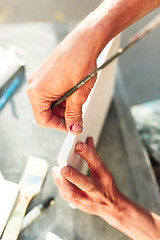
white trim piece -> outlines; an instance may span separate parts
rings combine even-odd
[[[19,191],[19,185],[10,181],[4,179],[2,180],[1,178],[0,185],[0,191],[1,195],[0,202],[0,240],[7,222],[13,210],[16,205],[18,199]]]
[[[68,133],[66,137],[63,145],[58,156],[57,160],[60,167],[61,168],[67,165],[73,166],[80,171],[85,174],[87,173],[88,169],[86,162],[81,159],[74,151],[76,143],[80,141],[85,142],[88,136],[92,136],[94,139],[95,146],[97,145],[100,135],[110,104],[113,95],[117,65],[117,58],[105,68],[98,73],[97,79],[95,85],[90,94],[87,100],[83,106],[83,132],[79,135],[76,136]],[[117,52],[120,44],[120,35],[119,35],[108,43],[100,55],[97,61],[97,65],[100,66],[106,59],[110,58],[113,54]]]
[[[0,180],[4,180],[4,178],[2,172],[0,170]]]
[[[46,236],[45,237],[46,240],[63,240],[60,238],[55,234],[51,232],[48,232]]]

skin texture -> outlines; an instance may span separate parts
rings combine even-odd
[[[65,167],[60,170],[57,166],[52,169],[52,175],[62,197],[73,206],[89,214],[96,215],[104,219],[108,223],[114,227],[121,231],[133,239],[140,240],[147,240],[152,239],[156,240],[160,239],[160,217],[154,213],[150,212],[133,202],[120,192],[117,187],[116,183],[112,174],[107,167],[100,158],[96,152],[93,141],[93,138],[89,137],[87,140],[86,144],[82,143],[77,143],[75,150],[77,154],[81,156],[87,163],[90,169],[91,173],[91,177],[86,176],[76,170],[72,167],[68,166]]]
[[[155,9],[160,6],[160,0],[104,0],[97,9],[90,14],[61,42],[45,62],[36,71],[29,79],[28,95],[32,106],[36,122],[43,127],[53,128],[64,131],[69,131],[74,134],[80,134],[83,129],[82,114],[82,105],[86,100],[95,82],[96,78],[92,79],[84,86],[72,95],[64,102],[54,109],[50,109],[52,102],[57,100],[86,76],[95,69],[97,57],[108,42],[119,33]],[[77,144],[76,148],[76,152],[85,159],[92,173],[91,177],[86,177],[73,168],[68,166],[64,168],[60,171],[58,167],[54,167],[52,172],[54,180],[63,198],[77,208],[87,213],[96,215],[104,219],[108,223],[121,231],[133,239],[139,240],[160,239],[160,216],[146,210],[133,202],[121,193],[117,187],[113,176],[97,154],[93,143],[93,139],[89,138],[86,144],[82,143]]]
[[[113,177],[111,173],[105,165],[98,156],[94,147],[93,139],[88,137],[87,144],[81,143],[76,144],[76,153],[77,153],[86,160],[90,169],[91,173],[91,177],[86,176],[76,170],[72,167],[68,166],[64,167],[60,172],[57,166],[53,168],[53,176],[61,194],[61,196],[74,206],[79,209],[90,214],[95,214],[101,215],[106,207],[109,211],[119,205],[119,199],[121,195],[117,187]],[[57,175],[58,171],[59,175]]]
[[[52,110],[50,109],[52,102],[57,100],[96,68],[96,60],[98,56],[107,43],[120,32],[156,8],[160,5],[160,0],[153,1],[149,0],[106,0],[101,3],[99,7],[84,19],[56,48],[49,58],[44,62],[28,80],[29,83],[28,94],[33,110],[36,122],[41,126],[65,131],[69,131],[74,134],[80,134],[83,128],[82,115],[82,105],[86,100],[94,84],[96,79],[95,77],[84,86],[67,99],[64,103]]]
[[[67,91],[83,78],[93,70],[96,66],[96,57],[93,57],[93,47],[89,47],[90,43],[83,45],[84,40],[83,37],[78,36],[82,40],[80,45],[77,39],[73,37],[74,31],[58,46],[54,52],[29,80],[30,85],[28,91],[28,92],[33,109],[36,121],[38,124],[44,127],[54,128],[66,131],[65,120],[67,124],[68,131],[72,130],[72,125],[78,123],[82,127],[82,110],[81,108],[94,84],[96,78],[94,78],[88,83],[78,91],[68,98],[66,102],[55,108],[53,111],[50,109],[51,103],[57,100]],[[83,127],[76,128],[76,133],[80,133]],[[87,52],[88,59],[92,59],[89,61],[82,61],[83,58],[84,60]],[[76,55],[78,51],[80,54]]]

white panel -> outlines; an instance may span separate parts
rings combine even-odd
[[[0,189],[1,193],[0,202],[0,238],[11,213],[17,201],[18,196],[19,192],[19,185],[15,183],[2,179],[0,179]]]
[[[75,144],[80,141],[85,142],[88,136],[93,136],[95,145],[97,145],[107,112],[113,95],[115,79],[116,72],[117,66],[117,60],[115,60],[112,63],[98,73],[97,80],[94,87],[91,92],[87,100],[83,106],[83,131],[80,135],[76,136],[69,133],[67,135],[63,145],[58,156],[58,162],[60,167],[65,167],[63,166],[69,165],[74,167],[84,173],[87,173],[88,168],[86,163],[74,152]],[[118,36],[108,43],[100,55],[97,61],[97,65],[100,66],[106,59],[110,58],[113,54],[117,52],[120,42],[120,36]]]

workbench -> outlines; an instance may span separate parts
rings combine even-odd
[[[51,232],[56,234],[64,240],[121,240],[130,239],[123,234],[110,226],[97,216],[92,216],[75,209],[70,208],[66,202],[61,198],[51,176],[51,170],[52,166],[57,165],[57,157],[64,140],[66,133],[54,130],[43,128],[32,122],[34,118],[32,111],[27,95],[27,79],[30,75],[47,57],[54,49],[58,43],[72,28],[73,24],[43,23],[26,23],[22,24],[17,24],[1,25],[0,32],[0,45],[15,45],[24,51],[24,57],[26,60],[26,79],[17,89],[0,113],[0,121],[1,125],[0,132],[0,168],[6,179],[16,182],[18,182],[29,156],[32,155],[39,156],[47,159],[49,166],[49,171],[41,192],[31,202],[28,208],[28,211],[44,200],[49,196],[55,196],[55,204],[44,211],[38,219],[30,226],[20,234],[18,240],[30,240],[34,239],[39,240],[45,239],[46,233]],[[115,177],[118,186],[121,191],[133,200],[150,210],[160,214],[160,198],[159,191],[155,176],[149,159],[140,140],[128,107],[123,84],[123,78],[120,67],[117,73],[117,80],[114,97],[103,129],[97,149],[99,154],[105,162]]]

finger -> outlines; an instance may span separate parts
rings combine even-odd
[[[78,171],[74,168],[69,166],[65,166],[67,167],[62,168],[61,172],[60,172],[62,177],[66,179],[72,183],[83,191],[88,192],[93,192],[95,189],[96,188],[94,183],[91,178],[88,177],[84,175]]]
[[[86,144],[91,148],[94,153],[95,151],[95,154],[97,154],[96,151],[96,149],[94,145],[94,141],[93,137],[88,137],[86,141]]]
[[[66,126],[69,132],[76,135],[80,134],[82,131],[83,126],[82,119],[82,105],[83,103],[77,99],[76,95],[73,94],[71,98],[70,96],[67,100],[66,105],[65,116]]]
[[[65,179],[60,175],[60,170],[58,166],[52,168],[52,174],[55,184],[56,184],[61,195],[66,201],[74,203],[77,201],[83,201],[85,197],[83,192],[71,183]]]
[[[63,102],[58,105],[65,108],[66,106],[66,100],[63,101]]]
[[[36,123],[43,127],[51,128],[60,130],[65,131],[67,131],[66,125],[65,124],[64,117],[60,117],[53,113],[51,109],[51,101],[48,101],[41,97],[36,92],[34,86],[30,86],[27,91],[32,107]]]
[[[67,131],[65,123],[64,118],[62,118],[53,113],[51,109],[46,110],[44,111],[40,111],[37,109],[33,109],[34,114],[37,125],[38,124],[43,127],[48,128],[57,129],[63,131]]]
[[[52,109],[53,113],[58,116],[64,118],[65,118],[65,108],[58,106],[56,108]]]
[[[92,171],[99,177],[102,178],[105,176],[109,173],[107,168],[96,152],[95,148],[94,147],[93,140],[94,139],[90,138],[87,140],[87,144],[82,143],[77,143],[75,149],[76,153],[79,155],[87,162],[90,169]]]

